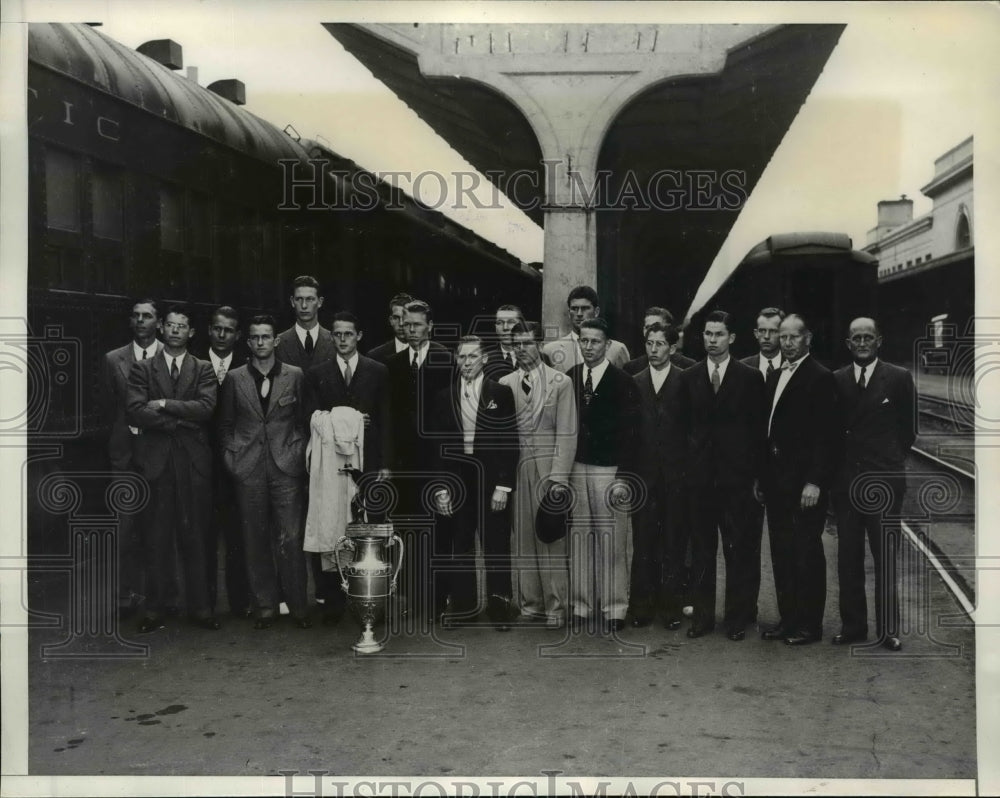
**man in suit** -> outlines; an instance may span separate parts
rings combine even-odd
[[[312,276],[305,275],[295,278],[292,284],[292,293],[289,299],[297,320],[294,325],[279,334],[274,351],[275,356],[283,362],[305,371],[313,365],[333,358],[335,354],[335,347],[330,331],[319,324],[318,313],[324,302],[319,282]]]
[[[293,326],[279,334],[274,353],[278,360],[296,367],[305,372],[314,365],[333,359],[336,351],[331,332],[319,325],[318,314],[324,300],[319,282],[312,276],[305,275],[295,278],[292,284],[292,293],[289,299],[297,320]],[[323,575],[321,554],[310,552],[307,556],[312,572],[317,603],[322,605],[329,599],[338,600],[341,590],[331,590],[333,584]]]
[[[222,388],[220,433],[226,468],[233,475],[241,518],[248,580],[256,614],[254,629],[268,629],[273,623],[279,603],[279,580],[295,626],[305,629],[311,626],[307,611],[305,560],[302,555],[305,499],[305,449],[308,441],[302,399],[304,376],[301,369],[275,359],[275,324],[272,316],[260,315],[249,321],[247,338],[252,357],[249,363],[230,372]]]
[[[386,342],[372,349],[367,356],[372,359],[386,364],[390,357],[405,350],[408,346],[405,330],[403,326],[404,307],[414,299],[407,293],[399,293],[392,297],[389,303],[389,315],[388,320],[393,333],[393,338]]]
[[[140,299],[133,302],[129,322],[132,338],[129,343],[106,353],[102,361],[100,402],[103,419],[109,430],[107,449],[111,467],[114,471],[125,472],[133,470],[133,439],[139,432],[138,428],[130,427],[126,420],[127,388],[128,375],[133,363],[155,357],[164,347],[155,337],[162,327],[155,301],[149,299]],[[123,514],[119,516],[118,534],[119,590],[118,601],[119,611],[125,616],[136,610],[142,598],[144,559],[136,518],[132,515]]]
[[[566,373],[575,366],[584,362],[579,341],[582,322],[598,318],[600,311],[598,296],[595,290],[589,286],[581,285],[572,289],[567,298],[568,314],[572,330],[565,336],[547,343],[543,347],[542,352],[554,368]],[[608,338],[605,356],[608,362],[620,369],[629,361],[630,357],[627,347],[619,341]]]
[[[485,348],[485,373],[487,378],[496,381],[517,370],[517,356],[512,341],[512,330],[515,324],[524,321],[522,311],[516,305],[506,304],[497,308],[494,325],[496,333],[495,342]]]
[[[175,559],[178,551],[184,572],[187,612],[195,624],[214,631],[221,627],[211,610],[208,592],[204,541],[210,514],[212,453],[209,444],[208,426],[217,400],[218,383],[210,365],[187,353],[188,342],[195,333],[191,312],[182,304],[170,307],[163,324],[164,346],[160,355],[131,364],[127,389],[127,422],[141,431],[135,440],[134,461],[150,486],[151,495],[144,522],[145,539],[147,600],[139,631],[146,634],[164,626],[163,618],[176,578]]]
[[[645,332],[648,367],[634,377],[639,395],[638,474],[645,487],[645,502],[633,515],[634,545],[629,603],[632,627],[650,626],[655,614],[662,612],[666,629],[674,630],[680,627],[683,607],[684,562],[689,535],[683,482],[686,460],[686,429],[682,425],[681,370],[672,364],[670,359],[677,342],[677,332],[673,327],[654,322]]]
[[[778,335],[781,322],[785,317],[784,311],[775,307],[768,307],[761,310],[757,316],[754,334],[759,350],[758,354],[742,359],[741,362],[755,369],[759,372],[766,383],[782,366],[781,352]]]
[[[644,339],[653,324],[659,324],[665,328],[674,327],[674,318],[668,309],[658,306],[653,306],[646,309],[644,313],[643,332]],[[642,355],[629,361],[622,367],[627,374],[634,376],[648,367],[648,358],[644,352]],[[679,369],[684,369],[694,364],[693,360],[677,350],[677,345],[673,344],[669,361]]]
[[[434,618],[428,571],[430,552],[419,548],[418,529],[405,523],[407,519],[423,524],[430,520],[433,508],[424,506],[423,497],[431,476],[433,465],[437,460],[436,441],[428,432],[436,396],[451,384],[454,372],[451,354],[445,347],[431,340],[433,329],[433,309],[426,303],[416,299],[404,308],[403,324],[408,343],[407,350],[391,356],[387,363],[392,411],[390,427],[393,446],[391,465],[397,500],[392,516],[404,542],[406,560],[401,571],[398,608],[404,615],[412,607]]]
[[[571,472],[571,487],[574,495],[573,518],[570,545],[570,587],[573,631],[580,631],[593,619],[602,617],[604,633],[613,634],[624,628],[627,608],[632,548],[627,506],[631,491],[625,480],[635,475],[636,435],[639,408],[638,389],[633,379],[607,360],[611,342],[604,319],[593,318],[580,323],[579,344],[584,361],[568,371],[578,405],[579,427],[577,448]]]
[[[220,536],[226,549],[224,560],[226,592],[230,613],[237,617],[248,617],[251,611],[241,528],[232,479],[223,463],[219,430],[221,407],[217,403],[211,422],[213,458],[213,498],[212,519],[206,531],[206,564],[210,605],[215,611],[218,588],[218,546]],[[247,362],[247,349],[238,345],[241,336],[237,311],[232,306],[221,306],[213,311],[208,328],[208,349],[198,351],[198,357],[210,363],[221,391],[227,373]]]
[[[447,485],[435,491],[436,519],[434,555],[449,564],[434,574],[435,617],[445,610],[445,597],[451,595],[450,615],[470,617],[478,608],[475,566],[475,537],[478,529],[484,557],[488,616],[498,631],[508,631],[511,618],[510,496],[515,484],[517,453],[517,437],[513,395],[510,388],[485,378],[484,369],[486,359],[481,338],[467,335],[460,340],[456,356],[459,377],[436,396],[434,430],[436,435],[437,471],[455,476],[456,484],[465,487],[464,500],[460,500]]]
[[[780,622],[762,633],[763,639],[784,639],[787,645],[803,645],[821,640],[826,593],[826,571],[822,538],[835,459],[836,414],[836,389],[832,373],[809,355],[812,336],[804,319],[796,314],[788,314],[779,327],[779,337],[784,363],[778,377],[769,383],[768,411],[765,417],[767,436],[766,463],[761,484],[766,507],[772,561]]]
[[[834,373],[839,405],[841,450],[832,497],[837,518],[839,602],[842,627],[831,642],[840,645],[866,641],[868,633],[864,553],[866,535],[874,563],[876,632],[879,643],[893,652],[902,648],[899,638],[900,615],[895,561],[899,538],[899,516],[906,487],[905,458],[916,437],[916,396],[911,372],[877,358],[882,338],[875,319],[858,317],[850,323],[847,344],[854,362]],[[866,508],[856,499],[870,479],[891,491],[888,507]]]
[[[357,318],[353,313],[343,311],[333,315],[332,334],[337,351],[337,357],[314,366],[306,374],[305,417],[308,421],[316,410],[328,411],[335,407],[352,407],[363,414],[365,427],[362,472],[366,476],[359,485],[362,490],[374,480],[386,480],[390,477],[391,447],[390,425],[391,421],[387,367],[380,362],[359,354],[358,345],[364,336]],[[346,599],[339,587],[335,573],[323,572],[323,579],[327,582],[324,591],[329,600],[322,619],[325,625],[335,624],[343,614]],[[380,521],[382,514],[369,514],[369,521]]]
[[[760,575],[760,539],[759,506],[755,497],[755,484],[761,469],[764,442],[761,425],[764,409],[764,384],[753,370],[731,357],[729,349],[735,339],[730,314],[718,309],[706,315],[703,336],[706,358],[681,373],[682,425],[687,428],[687,482],[691,525],[693,616],[687,637],[698,638],[713,630],[716,622],[716,563],[719,539],[721,535],[726,571],[726,582],[723,621],[728,639],[739,642],[745,639],[745,627],[756,620]]]
[[[512,345],[518,357],[519,369],[501,378],[500,384],[508,387],[513,393],[520,449],[515,492],[513,555],[521,564],[517,570],[519,603],[522,617],[528,621],[540,621],[556,628],[564,624],[568,601],[567,540],[565,536],[550,543],[543,542],[536,536],[535,523],[540,501],[550,491],[567,492],[577,444],[577,408],[571,381],[567,376],[543,362],[540,349],[542,327],[536,322],[518,322],[512,329]]]

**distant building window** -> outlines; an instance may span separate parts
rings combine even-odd
[[[968,248],[972,245],[971,232],[968,217],[966,210],[964,206],[960,209],[958,222],[956,227],[955,246],[957,250]]]
[[[928,261],[932,260],[931,259],[931,254],[929,253],[925,256],[925,260]]]
[[[913,261],[912,260],[908,260],[906,263],[906,267],[908,268],[912,266],[913,265]]]
[[[94,168],[91,186],[93,217],[93,236],[118,241],[123,240],[123,196],[122,180],[119,173],[101,168]]]
[[[45,157],[46,203],[46,224],[48,228],[74,232],[80,232],[80,208],[79,189],[80,173],[78,161],[71,155],[54,150],[47,150]]]
[[[183,197],[179,190],[168,186],[162,186],[160,190],[160,227],[161,249],[182,252],[184,239]]]

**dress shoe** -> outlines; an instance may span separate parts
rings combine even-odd
[[[902,644],[899,638],[894,636],[886,636],[882,642],[882,646],[891,651],[900,651],[902,647]]]
[[[306,616],[292,616],[292,623],[295,628],[302,629],[308,629],[312,628],[312,621]]]
[[[745,630],[741,628],[739,629],[733,628],[726,633],[729,640],[737,642],[745,640]]]
[[[821,634],[816,634],[805,631],[800,631],[789,634],[785,639],[786,645],[795,646],[805,645],[817,642],[821,640]]]
[[[693,624],[686,632],[686,636],[691,639],[702,637],[714,630],[714,626],[709,625]]]
[[[253,629],[258,630],[265,630],[271,628],[273,624],[273,618],[269,617],[262,618],[257,618],[254,622]]]
[[[678,629],[681,627],[682,623],[680,619],[668,619],[664,624],[665,629],[673,631]]]
[[[205,630],[216,631],[221,629],[221,624],[215,616],[209,616],[193,617],[190,619],[192,624]]]
[[[155,617],[145,617],[140,621],[137,632],[141,634],[146,634],[165,628],[165,623],[161,618]]]
[[[842,631],[832,637],[831,643],[835,645],[844,645],[863,642],[867,641],[867,632],[861,632],[851,633],[849,632]]]
[[[642,628],[650,626],[652,623],[652,617],[641,615],[631,617],[630,625],[634,628]]]
[[[622,619],[609,619],[604,622],[603,629],[605,634],[613,634],[625,630],[625,621]]]
[[[789,636],[789,632],[780,624],[764,630],[761,634],[761,638],[764,640],[781,640],[785,639]]]

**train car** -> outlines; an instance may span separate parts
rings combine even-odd
[[[704,358],[701,336],[705,314],[719,308],[732,314],[736,339],[730,351],[739,359],[758,352],[753,333],[758,311],[769,305],[800,314],[808,320],[813,334],[812,354],[830,368],[848,363],[849,354],[844,343],[850,319],[863,315],[875,316],[877,307],[877,259],[853,248],[851,240],[845,233],[801,232],[774,235],[752,248],[720,288],[691,318],[686,327],[685,350],[691,357]]]
[[[28,81],[29,187],[29,328],[50,349],[63,339],[73,353],[77,384],[49,390],[33,431],[45,436],[90,439],[102,433],[96,401],[100,356],[128,340],[127,317],[130,298],[151,296],[161,302],[188,301],[204,315],[220,303],[236,306],[242,313],[271,312],[290,325],[288,285],[297,274],[314,274],[325,287],[324,315],[349,308],[360,316],[370,346],[387,337],[386,302],[401,289],[432,303],[438,320],[451,322],[455,332],[504,301],[519,302],[537,314],[541,292],[540,273],[474,233],[385,184],[324,145],[292,137],[240,107],[242,88],[237,81],[222,81],[207,89],[173,71],[182,67],[179,46],[165,39],[136,53],[88,25],[33,24],[29,26]],[[330,194],[351,197],[362,184],[375,204],[313,202],[302,190],[315,168],[326,168]],[[205,335],[205,318],[196,334]]]

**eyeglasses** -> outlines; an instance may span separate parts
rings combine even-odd
[[[859,334],[857,335],[851,336],[849,340],[853,343],[869,343],[873,342],[878,339],[876,336],[869,334]]]

